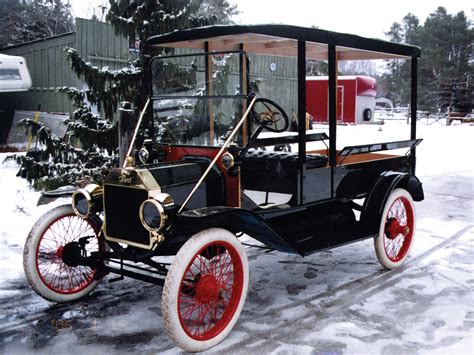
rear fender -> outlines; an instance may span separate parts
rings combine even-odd
[[[172,244],[174,238],[176,243],[183,243],[191,236],[204,229],[213,228],[223,228],[230,231],[235,234],[242,232],[276,250],[289,253],[302,254],[271,227],[264,219],[250,211],[238,208],[218,207],[211,207],[187,211],[177,216],[173,222],[174,227],[171,235],[168,240]]]
[[[408,191],[412,197],[414,201],[422,201],[424,198],[424,194],[421,182],[417,177],[409,173],[404,173],[389,171],[381,174],[366,199],[362,210],[361,221],[367,225],[370,233],[377,233],[384,206],[391,192],[396,188],[402,188]]]

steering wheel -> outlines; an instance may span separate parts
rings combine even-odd
[[[268,99],[264,98],[258,98],[252,107],[251,112],[253,118],[256,122],[264,127],[268,131],[277,133],[282,132],[287,130],[289,126],[289,119],[287,114],[279,105],[272,101]]]

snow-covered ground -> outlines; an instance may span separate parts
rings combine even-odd
[[[474,149],[474,126],[464,125],[445,126],[435,123],[430,125],[418,124],[418,136],[425,139],[418,149],[417,174],[424,184],[425,200],[417,205],[417,233],[414,246],[407,262],[402,268],[387,272],[377,263],[371,239],[303,258],[276,252],[264,253],[254,249],[247,249],[250,262],[251,278],[248,297],[240,319],[228,338],[208,352],[213,353],[271,353],[275,354],[314,353],[467,354],[474,354],[474,190],[474,159],[470,156]],[[54,205],[36,206],[39,193],[32,192],[24,180],[16,177],[17,166],[13,163],[0,164],[0,190],[2,198],[0,209],[0,353],[87,353],[91,354],[116,353],[177,353],[180,349],[175,348],[165,333],[161,317],[161,288],[130,279],[112,284],[105,281],[87,298],[73,304],[59,305],[44,301],[27,286],[22,267],[22,250],[27,233],[38,217]],[[408,137],[408,128],[403,121],[392,121],[382,125],[338,126],[338,143],[350,144],[388,141]],[[395,135],[405,129],[405,136]],[[317,131],[328,129],[322,125]],[[1,162],[7,154],[0,154]]]

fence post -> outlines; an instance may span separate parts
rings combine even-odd
[[[135,127],[137,123],[137,117],[134,110],[130,108],[131,106],[130,102],[125,101],[120,103],[119,113],[120,111],[118,126],[118,133],[119,155],[119,166],[123,166],[124,161],[134,132]]]

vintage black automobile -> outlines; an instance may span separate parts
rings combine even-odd
[[[133,141],[123,167],[114,168],[101,185],[92,184],[73,192],[71,205],[60,206],[47,213],[34,226],[25,244],[24,265],[28,281],[38,294],[51,301],[64,302],[78,299],[90,293],[104,276],[111,273],[120,275],[114,281],[126,276],[163,286],[162,310],[166,330],[177,345],[186,351],[201,351],[224,340],[235,324],[245,302],[249,277],[249,265],[239,237],[247,235],[262,243],[268,249],[305,256],[325,249],[368,238],[374,238],[376,256],[386,269],[396,268],[405,261],[413,241],[415,230],[414,202],[424,199],[421,183],[415,175],[415,148],[421,140],[416,138],[417,61],[421,51],[416,47],[320,30],[283,25],[233,26],[204,27],[151,37],[148,46],[174,48],[174,54],[154,56],[149,65],[150,97],[140,116],[136,131],[148,125],[149,136],[136,148]],[[411,126],[409,140],[352,145],[336,150],[338,60],[403,59],[411,61]],[[294,87],[280,87],[278,92],[296,96],[297,132],[289,133],[290,117],[269,89],[263,98],[251,78],[253,58],[258,55],[292,57],[295,70]],[[306,64],[309,59],[326,61],[328,70],[328,132],[306,131]],[[405,149],[405,154],[392,154],[393,149]],[[321,149],[308,148],[314,143],[323,144]],[[152,120],[142,119],[150,111]]]

